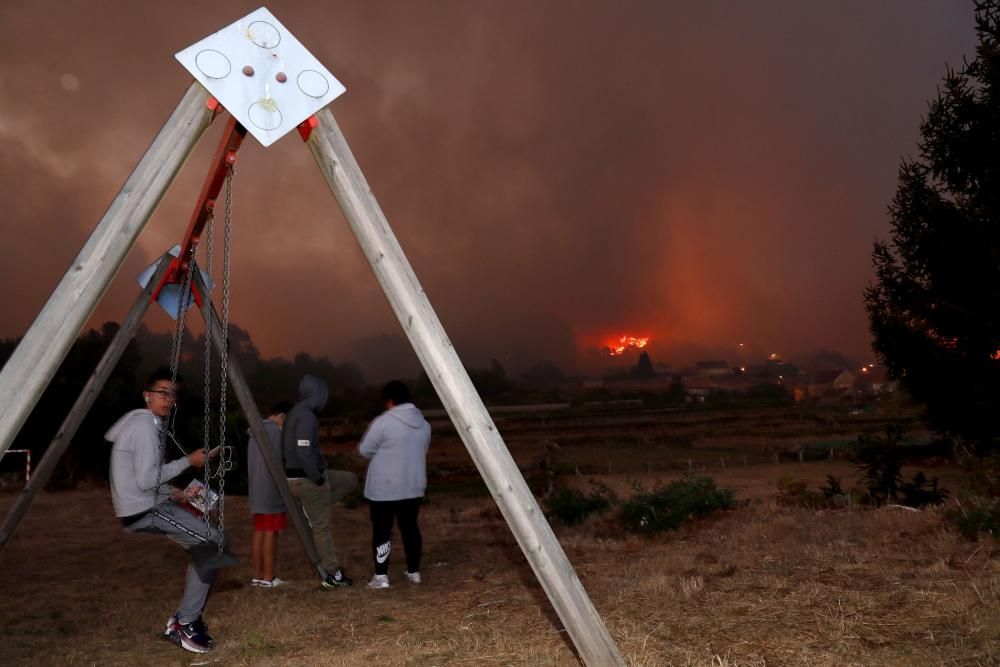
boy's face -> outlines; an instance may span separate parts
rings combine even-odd
[[[162,418],[167,416],[174,404],[176,397],[174,386],[169,380],[157,380],[150,388],[143,392],[146,403],[151,412],[156,416]]]

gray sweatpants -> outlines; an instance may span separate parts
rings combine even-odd
[[[126,529],[129,533],[162,534],[189,551],[192,560],[187,569],[184,592],[177,614],[179,623],[189,623],[198,619],[202,613],[219,566],[210,556],[219,543],[220,534],[214,526],[207,526],[203,518],[194,515],[171,500],[166,500]]]

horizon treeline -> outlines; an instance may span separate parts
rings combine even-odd
[[[296,401],[299,380],[305,373],[322,377],[330,386],[330,398],[321,416],[363,424],[381,411],[378,399],[379,388],[368,383],[356,362],[335,362],[324,356],[316,357],[300,351],[291,358],[263,358],[246,330],[231,323],[229,335],[229,356],[240,366],[262,414],[280,400]],[[143,407],[141,393],[149,374],[169,366],[174,334],[153,332],[142,323],[82,423],[48,486],[52,488],[71,486],[84,476],[106,477],[109,448],[103,437],[108,428],[127,411]],[[79,336],[12,443],[11,448],[32,450],[32,457],[40,457],[55,436],[120,327],[116,322],[105,322],[100,328],[87,330]],[[185,330],[178,367],[180,383],[176,429],[181,441],[200,446],[203,430],[205,371],[205,337]],[[516,382],[511,380],[500,363],[494,359],[488,369],[467,369],[483,399],[505,403],[518,399],[539,400],[560,400],[558,384],[567,378],[560,369],[548,362],[540,362],[520,376]],[[227,439],[231,445],[245,445],[246,421],[230,387],[227,398],[227,421],[232,423]],[[422,407],[440,407],[440,402],[426,374],[413,378],[399,377],[411,385],[415,401]],[[221,365],[213,351],[209,372],[212,411],[217,415]],[[20,338],[0,339],[0,368],[5,364],[20,342]]]

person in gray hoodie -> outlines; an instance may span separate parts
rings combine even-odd
[[[358,485],[358,477],[350,471],[328,470],[320,448],[318,415],[325,407],[328,397],[328,387],[325,381],[316,376],[306,375],[300,380],[298,400],[286,416],[282,432],[282,450],[286,475],[291,492],[299,501],[312,529],[315,544],[327,576],[321,585],[327,589],[350,586],[353,582],[345,573],[338,559],[331,529],[331,513],[334,505]]]
[[[251,586],[271,588],[288,583],[275,576],[278,533],[287,528],[287,512],[278,488],[268,468],[260,446],[253,434],[253,429],[248,429],[249,438],[247,456],[248,490],[250,509],[253,516],[254,529],[252,547],[253,578]],[[275,460],[281,461],[281,434],[286,415],[292,406],[289,401],[281,401],[272,407],[262,425]]]
[[[239,563],[227,552],[220,553],[219,544],[226,542],[217,529],[180,505],[184,498],[181,491],[166,484],[190,467],[204,467],[206,452],[200,448],[168,462],[162,460],[163,453],[181,448],[166,428],[165,421],[175,404],[175,388],[169,371],[159,371],[150,377],[142,396],[148,408],[132,410],[119,419],[106,433],[105,438],[113,443],[110,465],[111,494],[116,515],[129,533],[163,534],[187,550],[191,558],[187,573],[184,593],[179,607],[167,622],[163,636],[188,651],[203,653],[212,649],[213,642],[202,619],[202,613],[218,568]],[[161,451],[161,438],[165,445]]]
[[[359,445],[359,454],[370,461],[365,481],[364,496],[369,503],[372,526],[372,550],[375,573],[368,586],[376,590],[390,587],[388,574],[393,522],[397,520],[402,538],[407,568],[404,574],[410,582],[419,584],[421,580],[422,537],[418,524],[418,513],[426,487],[426,458],[431,436],[431,429],[421,412],[412,404],[408,387],[403,382],[393,381],[385,385],[381,394],[386,410],[370,424]]]

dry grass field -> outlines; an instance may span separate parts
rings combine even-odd
[[[186,560],[182,551],[162,538],[125,535],[113,517],[107,490],[99,485],[67,493],[42,495],[0,557],[0,664],[544,665],[578,665],[573,649],[494,504],[471,487],[451,484],[452,473],[433,476],[437,488],[420,514],[425,543],[424,583],[416,587],[403,579],[400,554],[394,555],[391,589],[373,592],[363,585],[370,573],[368,558],[369,524],[365,506],[335,510],[336,534],[347,569],[358,584],[347,590],[321,591],[293,532],[282,535],[278,574],[293,583],[271,591],[250,587],[249,544],[251,526],[245,497],[227,498],[227,523],[244,564],[221,575],[205,616],[218,647],[205,656],[191,655],[158,638],[178,599]],[[788,475],[817,484],[829,473],[855,480],[851,464],[838,459],[717,465],[707,472],[748,502],[743,506],[662,537],[644,538],[623,535],[608,518],[595,518],[575,528],[555,527],[561,542],[629,665],[1000,665],[1000,545],[989,541],[967,542],[945,523],[939,510],[914,512],[897,509],[821,511],[782,506],[775,502],[775,480]],[[625,493],[635,480],[648,486],[677,478],[689,464],[683,451],[677,461],[620,473],[560,477],[560,483],[584,484],[592,476]],[[551,432],[533,442],[515,428],[512,448],[519,460],[534,457],[541,439],[562,440],[557,461],[571,463],[573,446]],[[463,470],[461,451],[443,452],[456,445],[446,434],[432,444],[447,471]],[[6,512],[16,495],[0,494],[0,512]],[[706,438],[723,437],[704,426]],[[634,430],[625,440],[636,447]]]

